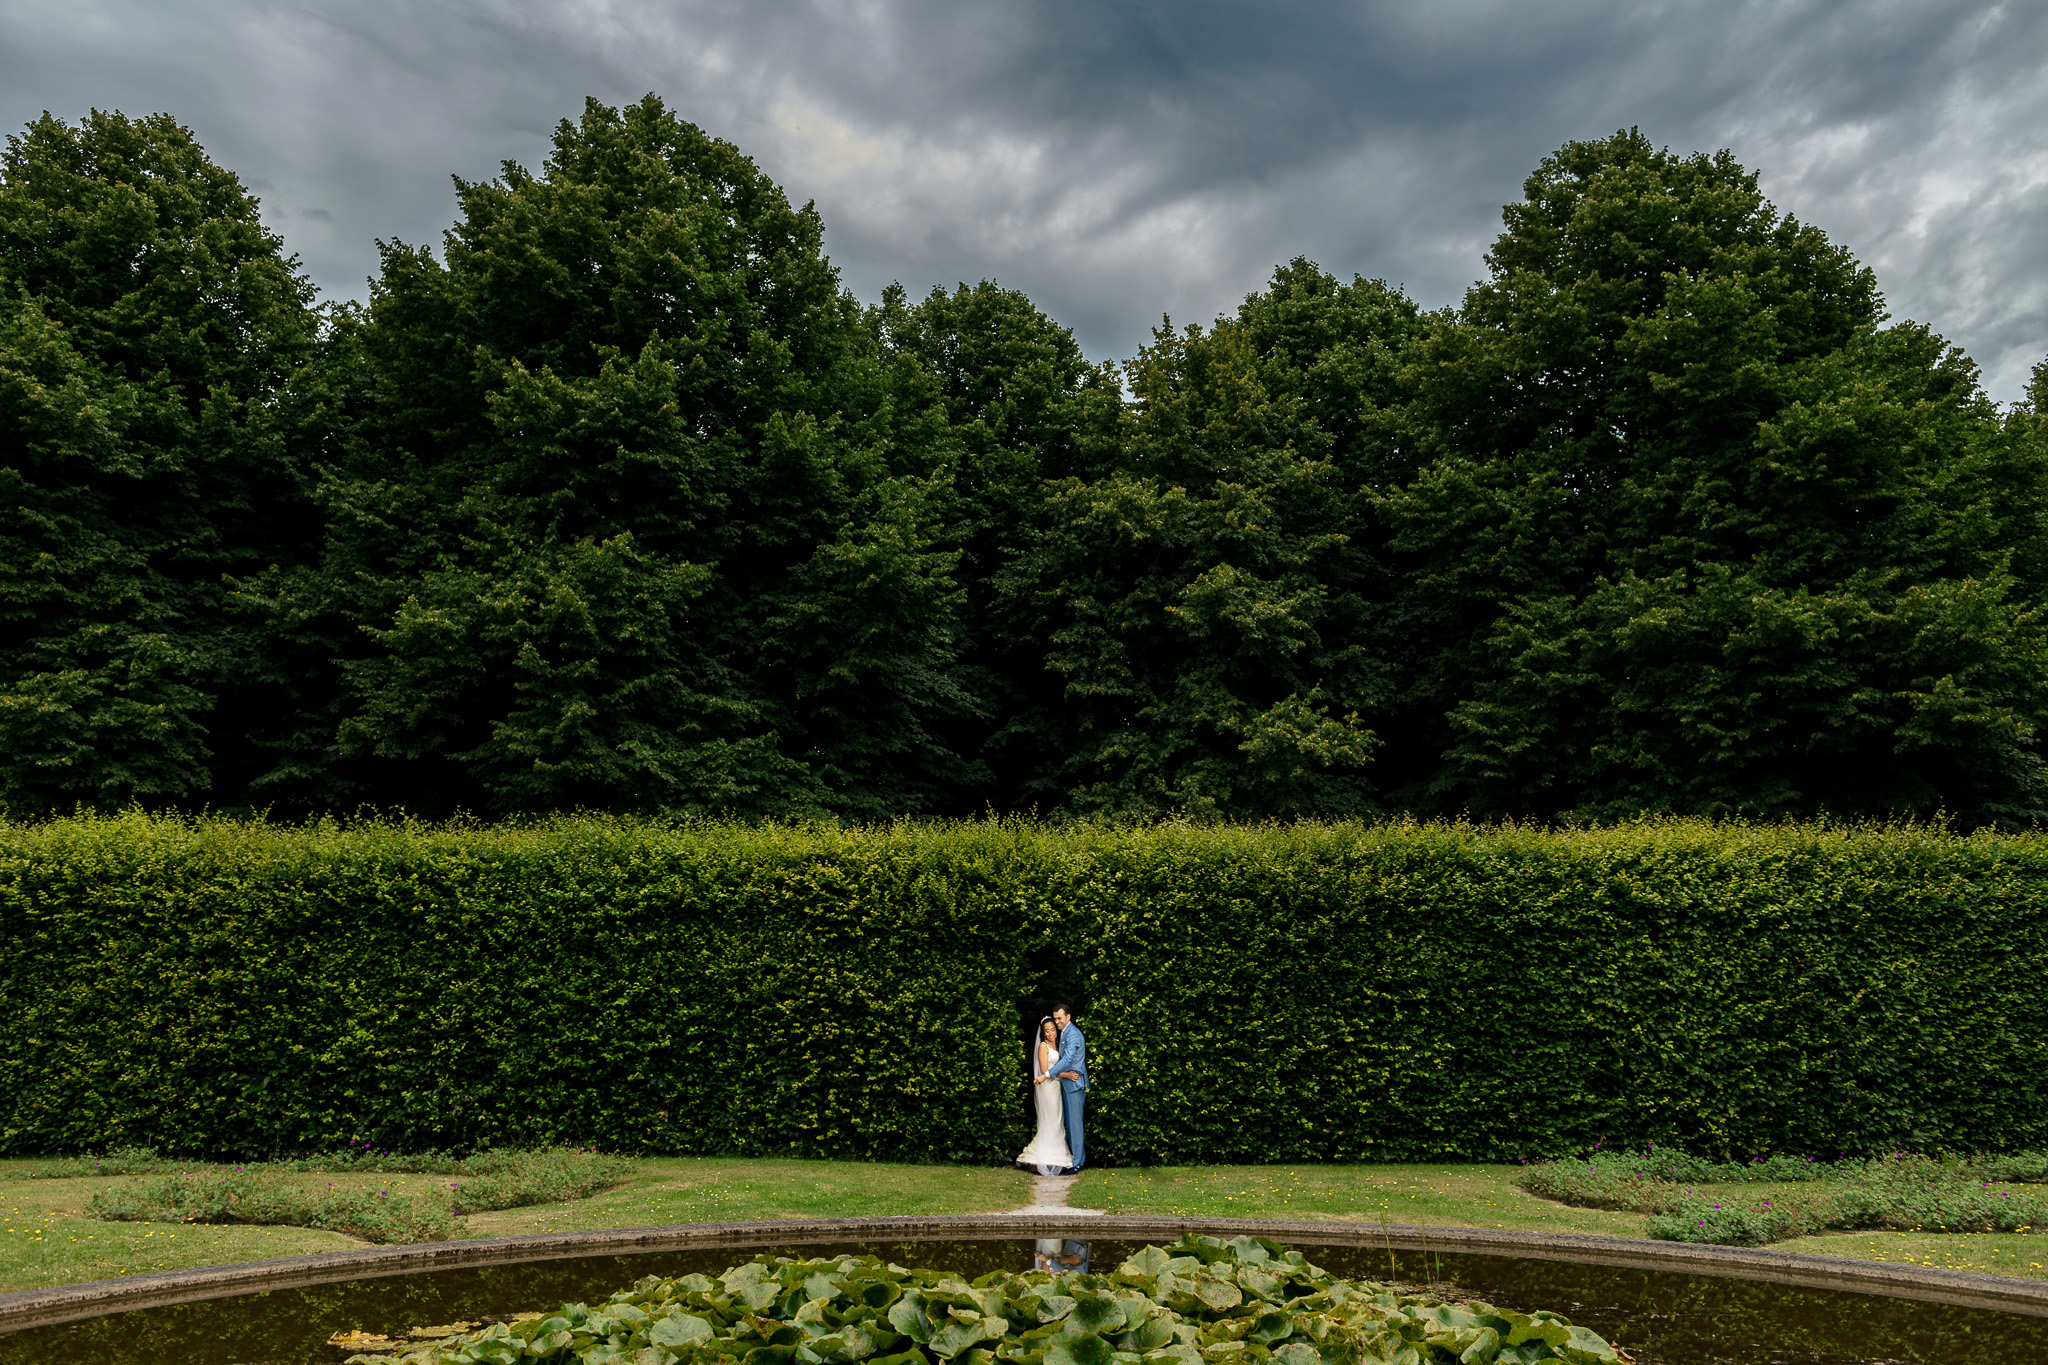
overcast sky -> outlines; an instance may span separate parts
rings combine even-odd
[[[818,202],[832,256],[859,295],[990,277],[1026,291],[1100,359],[1130,355],[1162,314],[1204,322],[1262,284],[1276,263],[1304,253],[1335,273],[1385,277],[1428,305],[1454,302],[1483,271],[1482,254],[1535,162],[1565,141],[1633,126],[1680,151],[1732,148],[1779,206],[1819,225],[1874,267],[1895,316],[1927,322],[1974,356],[1995,399],[2016,400],[2048,340],[2048,4],[1944,0],[1432,0],[1239,4],[1154,0],[526,0],[5,0],[0,5],[0,121],[14,129],[43,109],[72,120],[94,107],[174,114],[263,198],[267,216],[329,294],[362,297],[380,236],[434,244],[454,213],[450,174],[487,179],[506,158],[537,165],[556,120],[578,113],[587,94],[617,105],[652,90],[693,122],[740,145],[797,200]]]

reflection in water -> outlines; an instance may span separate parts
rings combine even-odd
[[[1033,1269],[1055,1273],[1074,1271],[1086,1273],[1090,1270],[1090,1248],[1088,1242],[1069,1239],[1038,1239],[1035,1244]]]

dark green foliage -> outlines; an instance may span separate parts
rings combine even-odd
[[[95,113],[75,127],[45,115],[11,138],[0,164],[0,802],[17,811],[204,796],[246,780],[269,704],[224,576],[253,573],[303,554],[319,523],[288,440],[282,393],[314,351],[313,289],[258,218],[257,203],[172,120]]]
[[[1420,470],[1379,502],[1409,577],[1407,617],[1426,623],[1413,685],[1429,743],[1447,752],[1426,786],[1476,810],[1607,817],[1633,812],[1962,811],[1974,819],[2032,820],[2048,806],[2036,741],[2048,662],[2038,611],[2044,459],[2002,429],[1966,358],[1915,323],[1886,328],[1872,275],[1816,229],[1776,213],[1728,154],[1679,157],[1626,133],[1565,147],[1534,173],[1490,256],[1491,276],[1415,350],[1413,420]]]
[[[391,243],[349,357],[367,393],[348,448],[321,490],[330,521],[324,563],[270,588],[276,616],[323,628],[342,675],[300,725],[307,782],[280,784],[280,796],[311,807],[362,798],[419,809],[533,810],[589,805],[636,809],[890,813],[927,808],[961,767],[928,730],[934,719],[972,705],[951,676],[955,555],[939,545],[953,474],[952,439],[934,386],[917,367],[890,363],[821,252],[822,223],[810,208],[795,208],[744,156],[648,100],[618,111],[591,102],[578,124],[563,123],[539,175],[511,164],[490,184],[458,184],[462,212],[443,255]]]
[[[1392,395],[1392,363],[1418,327],[1414,307],[1375,281],[1341,285],[1303,260],[1277,273],[1271,289],[1210,330],[1164,328],[1126,371],[1135,402],[1121,423],[1121,456],[1112,470],[1052,485],[1047,528],[1004,585],[1033,610],[1047,665],[1066,685],[1054,720],[1060,738],[1038,788],[1082,811],[1236,817],[1357,813],[1373,807],[1368,768],[1378,741],[1364,717],[1384,700],[1385,665],[1371,639],[1369,591],[1386,587],[1367,545],[1359,483],[1383,455],[1375,436]]]
[[[990,802],[1011,810],[1038,798],[1056,802],[1060,793],[1035,779],[1056,750],[1061,685],[1045,664],[1045,649],[1031,609],[1006,590],[1013,568],[1045,532],[1049,516],[1047,482],[1114,463],[1122,402],[1113,367],[1089,368],[1069,333],[1034,307],[1025,295],[985,281],[908,305],[901,287],[893,285],[872,317],[891,355],[929,375],[958,448],[956,479],[944,502],[945,542],[961,554],[956,576],[962,588],[953,674],[979,705],[959,710],[941,730],[952,750],[976,761],[959,805],[973,811]]]
[[[539,814],[565,810],[859,820],[1031,809],[1207,820],[1466,812],[1584,822],[1660,812],[1792,816],[1908,813],[2018,829],[2048,813],[2039,733],[2048,714],[2048,366],[2013,411],[1989,403],[1968,360],[1919,324],[1888,325],[1872,274],[1817,229],[1777,213],[1729,155],[1674,156],[1633,133],[1567,145],[1537,168],[1462,308],[1425,316],[1396,289],[1294,260],[1213,327],[1163,328],[1134,360],[1098,367],[1024,295],[989,282],[860,304],[823,255],[823,224],[740,153],[649,98],[561,123],[545,164],[456,185],[459,215],[440,250],[386,242],[369,304],[324,313],[240,186],[167,117],[37,121],[10,142],[0,181],[0,806],[27,815],[90,805]]]
[[[2032,837],[1674,823],[1563,833],[1423,825],[1120,829],[992,824],[845,830],[570,821],[528,828],[281,827],[128,817],[7,826],[0,841],[0,1150],[31,1155],[135,1144],[208,1155],[330,1151],[354,1138],[399,1151],[574,1140],[614,1150],[1007,1162],[1029,1132],[1015,1010],[1052,971],[1080,986],[1091,1053],[1090,1154],[1118,1163],[1521,1157],[1645,1141],[1725,1158],[1784,1152],[2041,1149],[2048,1136],[2048,1006],[2034,968],[2048,957],[2048,848]]]
[[[981,913],[992,887],[1018,887],[1005,840],[968,838],[959,859],[908,858],[891,838],[716,829],[700,836],[594,823],[524,831],[375,827],[343,833],[210,824],[190,829],[133,818],[17,829],[0,941],[0,1000],[12,1014],[0,1084],[16,1149],[99,1150],[131,1130],[170,1151],[254,1155],[330,1150],[358,1137],[384,1149],[464,1148],[590,1134],[611,1149],[783,1153],[857,1152],[875,1158],[993,1158],[1009,1127],[1014,1046],[1007,1017],[987,1005],[1013,993],[1016,970],[1000,921]],[[112,956],[88,967],[79,935],[104,936]],[[79,1026],[99,1030],[105,1048],[72,1034]]]

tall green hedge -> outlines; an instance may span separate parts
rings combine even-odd
[[[1001,1161],[1026,1142],[1017,1007],[1056,980],[1078,984],[1094,1070],[1090,1155],[1107,1162],[1515,1157],[1648,1139],[1715,1154],[1862,1151],[1878,1146],[2008,1148],[2048,1143],[2048,838],[1669,822],[1574,833],[1423,824],[1105,828],[992,823],[843,830],[571,819],[535,826],[278,826],[131,816],[0,826],[0,1151],[31,1154],[144,1142],[181,1153],[262,1155],[363,1139],[400,1149],[567,1138],[628,1150]]]

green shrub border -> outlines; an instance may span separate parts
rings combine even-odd
[[[1106,1162],[1511,1159],[1647,1141],[1717,1156],[2038,1147],[2048,1143],[2047,838],[1928,830],[1663,821],[1580,832],[1423,823],[1107,827],[995,822],[845,829],[575,818],[527,825],[273,824],[130,814],[0,826],[0,1151],[35,1155],[145,1145],[183,1154],[266,1156],[327,1150],[354,1139],[401,1151],[580,1141],[617,1151],[999,1162],[1025,1142],[1016,1006],[1054,979],[1080,982],[1093,1064],[1090,1157]]]

